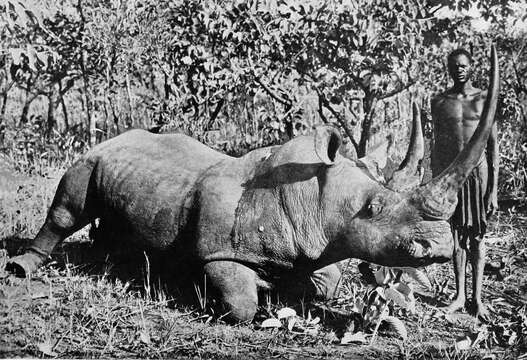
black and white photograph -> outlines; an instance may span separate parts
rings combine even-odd
[[[0,358],[137,359],[282,359],[527,360],[527,2],[518,0],[0,0]]]

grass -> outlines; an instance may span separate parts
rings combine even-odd
[[[451,359],[514,359],[527,351],[527,268],[527,215],[513,208],[501,212],[488,235],[489,263],[501,264],[485,276],[484,299],[491,308],[493,321],[485,327],[477,327],[471,317],[464,313],[447,317],[436,309],[447,302],[453,293],[452,269],[450,264],[431,266],[425,270],[435,285],[435,289],[417,296],[417,307],[414,314],[395,308],[395,314],[405,323],[409,336],[405,342],[382,327],[372,343],[339,345],[343,332],[359,330],[360,319],[351,310],[357,300],[363,298],[368,288],[357,269],[358,261],[352,260],[346,270],[341,286],[339,299],[327,304],[300,303],[292,305],[299,315],[289,331],[286,321],[280,328],[261,328],[262,320],[277,316],[277,311],[285,305],[276,302],[262,307],[255,323],[230,326],[206,311],[205,289],[197,287],[196,294],[201,305],[190,306],[176,303],[162,289],[153,295],[144,288],[156,288],[150,281],[117,280],[111,276],[111,264],[106,264],[97,273],[63,260],[76,255],[61,251],[56,254],[55,261],[42,268],[30,279],[20,279],[0,274],[0,357],[133,358],[264,358]],[[3,190],[0,194],[0,239],[11,254],[38,231],[50,203],[62,169],[50,169],[48,178],[28,177],[12,172],[6,164],[1,164],[0,180]],[[459,338],[481,335],[483,340],[472,349],[461,351],[454,347]],[[72,241],[88,241],[87,231],[83,230],[74,236]],[[145,269],[145,258],[138,266]]]

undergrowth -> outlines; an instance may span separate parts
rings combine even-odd
[[[213,358],[223,357],[260,358],[279,357],[431,359],[513,359],[527,352],[526,276],[527,252],[527,217],[516,208],[511,208],[496,218],[488,238],[490,267],[485,278],[484,297],[493,315],[490,324],[476,324],[468,314],[445,315],[437,309],[447,303],[454,291],[451,265],[433,265],[422,272],[430,284],[424,287],[407,274],[373,266],[367,268],[356,260],[346,263],[338,299],[325,303],[306,303],[286,304],[273,299],[262,306],[254,323],[232,326],[207,311],[204,289],[195,295],[202,298],[202,306],[184,306],[162,290],[152,291],[156,284],[143,279],[117,280],[111,276],[111,263],[96,275],[87,272],[85,267],[59,266],[53,262],[44,267],[30,280],[0,274],[0,356],[5,357],[25,356],[70,357],[163,358],[186,357]],[[8,181],[0,204],[1,240],[11,253],[27,239],[33,237],[43,221],[62,170],[48,170],[48,178],[15,175]],[[81,231],[73,240],[88,240],[86,231]],[[394,288],[403,294],[402,298],[393,292]]]

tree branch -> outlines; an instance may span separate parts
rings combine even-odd
[[[323,94],[319,92],[318,94],[319,98],[319,104],[321,104],[330,111],[333,116],[337,119],[338,123],[343,129],[346,135],[347,135],[354,147],[356,152],[358,153],[358,145],[353,136],[353,132],[346,122],[339,113],[335,111]]]
[[[516,81],[518,85],[516,87],[519,91],[527,94],[527,88],[523,83],[521,77],[522,79],[522,75],[521,75],[517,65],[516,61],[513,61],[513,66],[515,73],[516,77]]]
[[[210,118],[207,124],[207,130],[210,130],[222,107],[224,103],[224,98],[223,98],[219,100],[214,110],[210,116]]]
[[[412,80],[403,86],[398,87],[398,88],[391,91],[377,98],[380,100],[383,100],[387,98],[391,97],[397,94],[406,90],[415,84],[416,84],[417,81],[416,80]]]
[[[359,145],[359,148],[356,154],[360,157],[366,156],[366,149],[367,141],[369,140],[370,136],[373,118],[375,111],[376,105],[379,99],[373,95],[367,93],[364,100],[364,108],[367,112],[364,118]]]
[[[326,124],[329,122],[323,113],[323,101],[321,96],[319,94],[318,99],[318,112],[320,117],[322,121]]]
[[[276,94],[266,85],[261,81],[259,77],[255,76],[254,81],[258,84],[264,89],[267,94],[277,101],[283,105],[287,107],[291,107],[292,103],[289,99],[285,99]]]

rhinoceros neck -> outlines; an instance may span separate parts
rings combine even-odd
[[[320,200],[320,178],[316,177],[308,181],[290,184],[283,184],[278,187],[279,199],[279,204],[285,220],[284,225],[289,227],[295,252],[297,256],[297,260],[307,259],[317,262],[325,248],[328,242],[325,234],[323,221],[324,205]]]
[[[308,267],[315,263],[326,245],[326,240],[321,223],[321,214],[319,206],[319,180],[316,176],[304,177],[296,182],[287,177],[275,174],[284,170],[284,168],[278,169],[263,163],[261,168],[256,170],[243,184],[243,190],[236,210],[231,242],[233,249],[238,255],[249,254],[260,262],[273,263],[282,267],[304,264]]]
[[[370,256],[370,252],[376,252],[375,248],[381,244],[377,233],[368,226],[364,226],[369,223],[363,220],[365,209],[370,198],[383,189],[382,185],[372,179],[368,172],[351,161],[346,159],[340,159],[327,173],[321,193],[320,204],[321,202],[323,228],[328,242],[326,247],[320,257],[319,261],[323,266],[349,258],[366,258]]]

